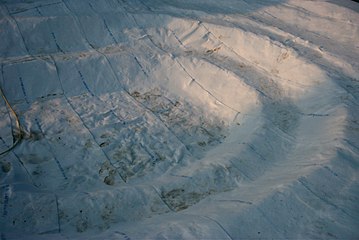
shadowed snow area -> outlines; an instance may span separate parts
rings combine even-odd
[[[1,239],[248,239],[256,238],[277,239],[359,239],[359,43],[359,3],[347,0],[337,1],[267,0],[199,0],[44,0],[40,1],[0,0],[0,86],[10,105],[18,115],[23,134],[19,133],[15,114],[2,98],[0,102],[0,152],[7,151],[20,135],[20,143],[0,157],[0,229]]]

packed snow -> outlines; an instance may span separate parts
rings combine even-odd
[[[0,229],[1,239],[294,239],[359,239],[359,3],[347,0],[112,0],[0,0],[0,85],[2,92],[0,115]]]

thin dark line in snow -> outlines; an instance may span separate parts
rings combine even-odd
[[[52,156],[54,159],[59,169],[65,180],[67,180],[68,179],[65,173],[65,171],[60,162],[57,158],[56,155],[55,155],[51,145],[48,141],[46,141],[47,147],[50,151]],[[38,119],[36,118],[35,117],[35,122],[39,130],[44,137],[45,135],[42,128],[40,123]]]
[[[232,236],[230,235],[228,231],[224,228],[222,224],[221,224],[216,220],[210,217],[206,216],[201,215],[203,216],[200,217],[208,219],[212,221],[222,229],[229,238],[229,239],[233,240]]]
[[[140,62],[139,61],[137,57],[135,55],[134,58],[136,62],[140,68],[141,70],[147,78],[149,77],[147,73],[144,69],[144,68]]]
[[[91,48],[96,51],[95,47],[91,44],[87,36],[77,15],[74,15],[73,11],[71,9],[68,5],[65,0],[62,0],[63,3],[65,7],[69,12],[71,16],[74,20],[74,21],[76,24],[81,34],[87,43],[90,47]]]
[[[50,33],[52,37],[58,51],[64,54],[65,53],[61,47],[60,46],[57,40],[55,33],[52,30]],[[40,16],[44,16],[43,15],[39,8],[37,7],[35,8],[37,12],[38,12]],[[46,21],[47,24],[50,30],[50,25],[48,21]]]
[[[84,36],[84,37],[88,43],[93,49],[95,51],[104,57],[110,68],[114,77],[117,81],[119,84],[121,88],[129,97],[131,99],[136,103],[142,108],[147,110],[147,111],[151,112],[154,117],[159,120],[168,131],[181,143],[187,152],[187,153],[191,153],[187,147],[172,130],[168,127],[166,123],[161,120],[156,114],[133,97],[127,90],[122,87],[121,82],[116,73],[109,59],[106,54],[94,48],[87,38],[85,33],[82,28],[82,24],[78,21],[79,26],[80,30]],[[146,77],[148,77],[147,73],[142,66],[136,56],[133,56],[135,60],[142,70]],[[65,5],[71,13],[71,10],[67,5],[64,0],[63,0]],[[72,17],[77,18],[77,15]],[[118,117],[116,114],[115,115]]]
[[[335,204],[328,199],[330,198],[326,197],[326,198],[321,196],[310,188],[306,182],[304,177],[302,177],[297,180],[297,181],[302,184],[302,186],[314,196],[320,200],[328,205],[332,206],[335,209],[340,211],[346,215],[352,218],[355,218],[350,214],[346,212],[346,211]]]
[[[41,4],[37,6],[24,9],[16,10],[18,11],[11,12],[11,14],[16,14],[25,12],[36,8],[45,7],[49,6],[54,5],[60,4],[62,2],[55,2],[53,3],[45,4]]]
[[[236,164],[235,165],[231,159],[230,162],[232,165],[231,166],[238,170],[240,174],[241,174],[246,178],[251,181],[253,181],[253,178],[249,177],[246,173],[243,172],[243,170],[241,170]]]
[[[7,9],[8,13],[10,17],[15,23],[16,26],[22,39],[23,44],[26,51],[27,51],[28,55],[30,55],[30,53],[29,49],[26,44],[25,39],[21,31],[18,23],[15,18],[10,12],[6,4],[4,4],[6,9]]]
[[[250,205],[254,204],[253,203],[248,201],[246,201],[235,199],[219,199],[221,200],[216,200],[214,201],[225,202],[236,202],[245,204]]]
[[[94,93],[91,91],[84,78],[83,75],[79,69],[78,72],[78,73],[81,79],[83,84],[88,92],[89,92],[92,97],[95,97]]]
[[[58,230],[59,233],[61,233],[61,226],[60,213],[59,208],[58,197],[56,193],[55,196],[56,206],[57,214]]]
[[[110,35],[112,39],[115,44],[118,44],[118,42],[114,36],[114,35],[110,29],[106,21],[95,9],[92,5],[91,3],[88,3],[90,7],[93,11],[96,14],[100,16],[101,16],[101,18],[103,22],[106,29]]]
[[[187,152],[188,153],[190,154],[190,152],[186,145],[182,142],[178,136],[169,128],[167,124],[163,121],[150,109],[140,102],[129,93],[126,89],[122,88],[122,90],[126,93],[129,98],[142,108],[151,113],[151,115],[155,117],[158,121],[160,121],[167,130],[181,143]],[[121,85],[121,82],[116,74],[114,69],[110,61],[106,55],[107,54],[101,53],[103,52],[98,51],[106,60],[113,74],[117,80],[120,85]]]
[[[3,202],[2,200],[3,206],[3,213],[2,217],[7,217],[8,213],[8,208],[10,196],[10,185],[8,184],[2,187],[3,189]]]
[[[252,144],[248,143],[247,144],[252,151],[257,155],[264,161],[268,160],[263,156],[263,155],[258,152],[258,151]]]
[[[24,163],[18,155],[13,151],[10,152],[13,154],[20,164],[24,169],[30,180],[35,187],[38,188],[37,184],[36,184],[32,178],[31,174],[30,173],[26,167]],[[4,140],[0,136],[0,140],[8,149],[9,147]]]
[[[190,78],[191,80],[190,84],[194,82],[195,83],[203,90],[206,92],[218,102],[224,106],[234,111],[235,112],[239,113],[241,112],[232,107],[228,105],[216,97],[213,93],[208,90],[197,80],[190,74],[180,61],[176,58],[174,58],[174,60],[177,64],[181,65],[180,66],[184,71]],[[173,58],[173,55],[169,53],[165,50],[157,45],[150,36],[150,35],[146,33],[146,31],[142,29],[133,15],[131,15],[135,23],[145,34],[145,35],[150,41],[154,46],[163,52],[167,54],[172,58]]]
[[[20,85],[25,99],[26,103],[29,104],[29,102],[26,91],[25,90],[24,84],[23,80],[21,76],[19,76]]]
[[[159,192],[155,186],[151,185],[151,186],[154,190],[161,200],[167,207],[171,212],[176,212],[163,198],[161,193]]]
[[[61,47],[59,45],[56,37],[54,33],[55,32],[51,32],[51,35],[54,41],[58,51],[62,52],[60,53],[65,53]]]
[[[85,123],[81,116],[81,115],[76,109],[67,96],[64,90],[62,82],[59,75],[59,72],[57,64],[53,56],[51,54],[50,57],[51,58],[56,70],[58,80],[62,89],[63,93],[64,93],[63,96],[67,102],[68,104],[77,116],[82,123],[83,126],[85,127],[92,137],[94,141],[98,146],[101,150],[107,160],[110,164],[112,166],[116,169],[117,169],[112,162],[107,154],[102,147],[101,147],[99,142],[97,141],[95,136],[88,126]],[[118,174],[124,183],[126,183],[126,181],[124,177],[118,171]]]

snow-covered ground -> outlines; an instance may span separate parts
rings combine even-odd
[[[104,0],[0,0],[0,87],[17,115],[24,133],[21,141],[14,149],[0,156],[0,227],[1,239],[284,239],[359,239],[359,3],[346,0]],[[3,98],[0,103],[0,151],[6,151],[19,136],[15,115]]]

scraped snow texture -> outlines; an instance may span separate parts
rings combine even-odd
[[[254,238],[277,239],[359,239],[359,4],[353,1],[251,0],[130,0],[40,0],[30,1],[0,0],[0,85],[19,117],[26,134],[20,144],[12,152],[1,156],[0,239],[250,239]],[[0,109],[0,151],[6,150],[13,142],[15,119],[2,99]]]

